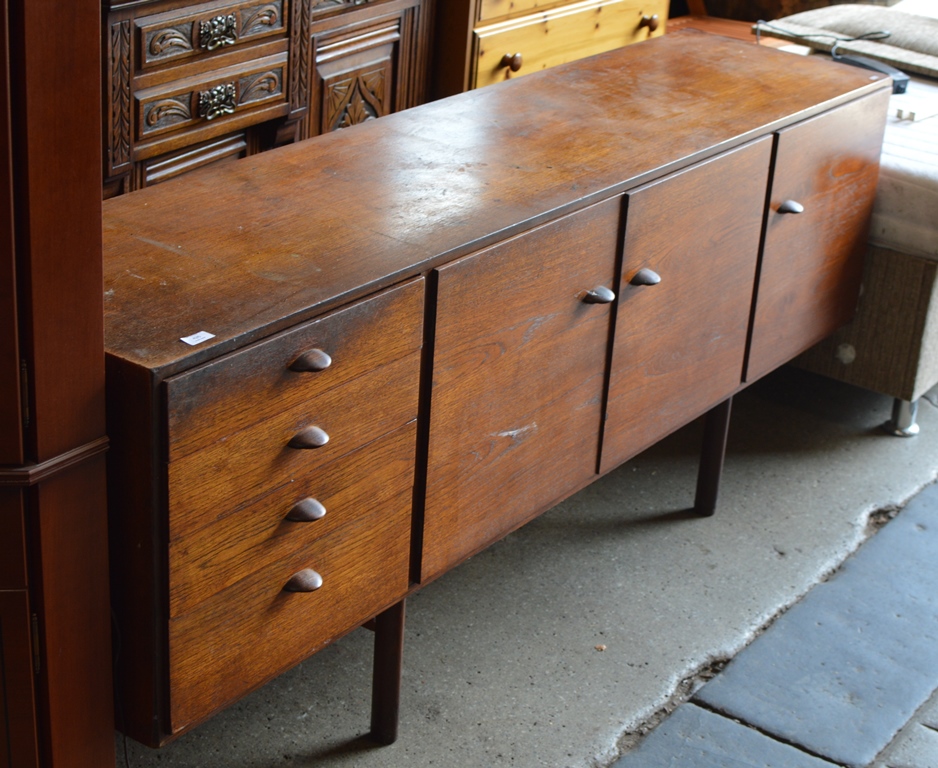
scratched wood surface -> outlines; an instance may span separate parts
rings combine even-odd
[[[184,182],[173,182],[104,203],[104,241],[106,345],[109,352],[165,375],[202,361],[517,232],[563,210],[578,208],[743,142],[801,115],[807,116],[881,86],[866,72],[694,32],[664,37],[431,104],[242,161]],[[201,330],[216,337],[192,350],[178,339]]]

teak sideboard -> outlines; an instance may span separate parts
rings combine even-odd
[[[732,395],[848,321],[855,308],[890,84],[871,72],[688,31],[427,105],[104,203],[104,249],[113,591],[121,642],[117,679],[124,730],[151,746],[166,742],[350,630],[377,617],[373,735],[386,742],[395,738],[404,597],[678,428],[708,413],[697,500],[702,515],[714,509]]]

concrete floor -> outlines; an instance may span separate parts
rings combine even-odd
[[[698,519],[686,512],[693,499],[700,424],[688,426],[409,599],[400,739],[390,747],[375,747],[365,737],[369,725],[371,633],[356,631],[160,751],[118,738],[119,761],[134,766],[265,768],[282,765],[387,767],[608,766],[662,708],[688,695],[699,675],[738,652],[774,617],[832,571],[875,529],[867,523],[872,512],[893,510],[938,475],[938,407],[924,399],[919,414],[923,434],[911,439],[892,438],[877,430],[890,414],[891,399],[786,367],[736,397],[719,512],[713,519]]]

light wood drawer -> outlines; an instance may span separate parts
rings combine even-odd
[[[219,439],[216,443],[168,464],[169,488],[169,512],[171,521],[196,517],[207,519],[248,504],[258,496],[309,473],[416,418],[420,355],[414,354],[389,364],[241,431]],[[329,441],[319,447],[301,448],[289,446],[296,436],[311,428],[323,430]]]
[[[588,0],[513,20],[477,28],[474,32],[475,69],[471,81],[471,87],[480,87],[606,51],[663,34],[667,12],[667,0]],[[520,54],[522,58],[521,68],[514,72],[504,61],[504,57]],[[650,32],[643,20],[658,15],[657,31]]]
[[[253,424],[282,414],[334,388],[381,366],[419,350],[422,344],[423,282],[421,278],[300,326],[221,359],[168,380],[166,390],[169,431],[169,457],[172,461]],[[317,349],[326,353],[331,361],[325,369],[295,372],[289,368],[302,355]]]
[[[171,521],[169,552],[170,574],[170,616],[188,613],[200,602],[252,573],[308,547],[313,542],[364,516],[412,489],[414,477],[415,421],[397,431],[280,488],[231,514],[183,519],[175,518]],[[300,517],[301,510],[312,508],[314,500],[320,504],[321,518],[292,520],[287,516]]]
[[[407,492],[325,537],[238,582],[200,604],[194,612],[170,620],[169,631],[171,728],[174,733],[200,720],[312,654],[321,647],[401,599],[409,588],[411,494]],[[311,593],[292,593],[282,590],[293,574],[310,567],[322,577],[322,586]]]
[[[286,34],[288,5],[286,0],[243,0],[219,7],[215,4],[205,4],[139,18],[135,22],[139,55],[139,66],[141,71],[169,63],[188,61],[231,49],[273,36]]]

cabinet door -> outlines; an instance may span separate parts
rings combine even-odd
[[[611,286],[614,277],[621,201],[614,198],[438,269],[437,317],[429,440],[429,460],[423,546],[423,577],[435,576],[499,538],[581,486],[595,473],[608,336],[610,329],[610,304],[596,303],[588,292],[596,286]]]
[[[778,132],[771,194],[768,206],[765,241],[760,271],[747,380],[755,380],[827,336],[852,318],[857,302],[876,183],[888,92],[881,91]]]
[[[629,193],[622,274],[601,462],[602,471],[609,470],[733,393],[741,381],[772,141],[768,137]]]

